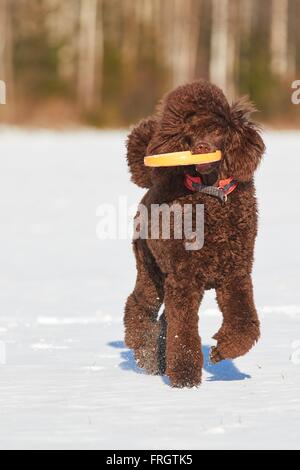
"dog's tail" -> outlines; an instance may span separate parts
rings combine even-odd
[[[152,185],[152,169],[144,165],[144,158],[147,154],[147,148],[153,134],[155,126],[155,120],[151,118],[143,120],[136,126],[135,126],[128,137],[127,144],[127,161],[131,176],[132,181],[139,186],[143,188],[150,188]]]

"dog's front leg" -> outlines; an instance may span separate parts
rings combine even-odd
[[[165,287],[165,304],[167,324],[167,347],[166,356],[167,366],[166,373],[174,387],[189,387],[198,386],[201,382],[203,359],[201,348],[201,342],[198,331],[198,314],[199,306],[203,296],[204,289],[200,289],[188,280],[184,280],[168,275]]]
[[[217,346],[212,348],[211,357],[212,362],[216,363],[226,359],[234,359],[247,353],[253,347],[260,337],[260,325],[254,302],[251,276],[247,274],[229,280],[221,286],[217,288],[217,300],[224,317],[223,325],[219,331],[214,337],[217,341]]]

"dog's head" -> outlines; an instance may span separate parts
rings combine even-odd
[[[230,106],[221,90],[217,87],[204,81],[201,81],[179,87],[167,95],[160,104],[157,112],[152,118],[142,121],[131,133],[128,140],[128,162],[132,175],[133,181],[141,187],[150,187],[157,178],[166,174],[170,175],[184,172],[205,174],[214,172],[218,174],[218,178],[223,179],[231,177],[241,182],[250,181],[265,151],[265,147],[257,127],[251,119],[251,114],[255,111],[255,107],[244,98]],[[150,155],[184,151],[189,149],[193,154],[208,153],[218,150],[222,150],[222,158],[220,162],[190,167],[175,167],[151,169],[144,166],[144,156]]]

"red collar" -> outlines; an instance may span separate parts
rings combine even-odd
[[[186,188],[194,192],[201,192],[220,198],[223,202],[227,202],[227,197],[230,193],[234,191],[238,185],[238,182],[232,178],[232,177],[218,182],[218,186],[208,186],[204,185],[200,176],[192,176],[186,173],[184,183]]]

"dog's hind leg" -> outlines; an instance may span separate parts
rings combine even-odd
[[[211,360],[214,364],[224,359],[234,359],[247,353],[253,347],[260,337],[260,324],[254,303],[252,281],[250,275],[245,275],[240,277],[228,280],[227,283],[217,288],[217,300],[224,317],[223,325],[219,331],[214,337],[217,341],[217,346],[212,348],[211,355]]]
[[[166,371],[166,351],[167,331],[167,327],[166,312],[164,311],[159,320],[160,326],[160,331],[158,341],[158,363],[159,371],[160,375],[164,375]]]
[[[156,263],[154,258],[147,245],[145,240],[139,239],[134,242],[134,248],[137,265],[137,278],[134,290],[128,299],[126,304],[124,321],[125,325],[125,341],[127,346],[134,350],[136,359],[139,366],[146,369],[148,373],[156,374],[160,374],[159,359],[159,341],[161,326],[161,322],[157,321],[159,311],[163,302],[164,292],[164,277]]]
[[[166,358],[167,364],[166,373],[170,380],[173,387],[189,387],[198,386],[201,382],[203,359],[201,348],[201,341],[198,330],[198,314],[199,306],[203,296],[204,289],[192,283],[187,275],[184,279],[179,279],[175,276],[170,275],[166,277],[165,288],[165,301],[167,328],[167,339]]]

